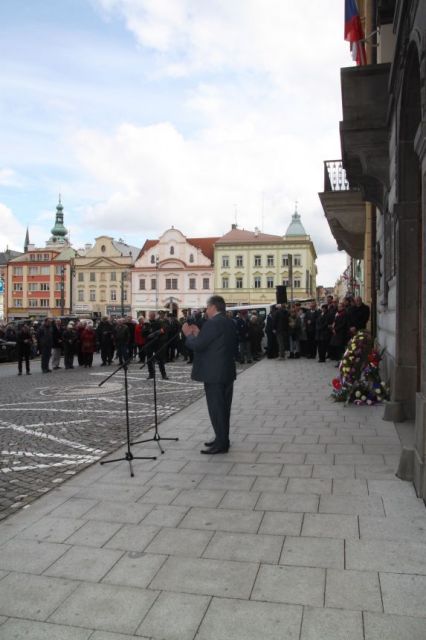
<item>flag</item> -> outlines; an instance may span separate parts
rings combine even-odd
[[[366,64],[366,54],[364,40],[364,35],[357,3],[356,0],[345,0],[345,21],[344,36],[345,40],[350,42],[352,54],[358,65],[362,65]]]

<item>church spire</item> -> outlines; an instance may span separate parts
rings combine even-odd
[[[61,194],[59,194],[54,227],[51,230],[52,236],[49,241],[49,245],[52,244],[65,244],[67,241],[66,236],[68,232],[64,225],[64,221],[63,206],[61,200]]]
[[[27,226],[25,238],[24,243],[24,253],[27,253],[29,244],[30,244],[29,233],[29,231],[28,226]]]

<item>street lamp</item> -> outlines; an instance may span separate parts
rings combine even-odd
[[[290,283],[291,299],[291,303],[293,303],[293,295],[294,297],[293,288],[293,258],[292,254],[288,254],[288,259],[289,279]]]
[[[159,256],[157,255],[155,260],[156,278],[155,282],[156,286],[155,293],[156,300],[155,305],[156,311],[158,311],[159,290],[158,272],[159,268]]]
[[[122,270],[121,275],[121,317],[124,317],[124,301],[125,283],[127,279],[127,272]]]
[[[60,274],[61,278],[60,283],[60,300],[61,316],[65,315],[64,314],[65,306],[65,267],[63,264],[60,269]]]

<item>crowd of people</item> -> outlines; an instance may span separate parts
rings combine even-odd
[[[150,311],[147,318],[140,316],[136,322],[130,317],[117,318],[103,317],[95,327],[93,320],[65,321],[61,319],[46,318],[41,322],[28,320],[0,327],[0,337],[16,343],[18,366],[18,375],[22,375],[24,366],[27,375],[31,375],[31,360],[40,355],[41,369],[44,374],[63,368],[73,370],[75,366],[91,368],[95,351],[101,354],[101,366],[111,365],[116,359],[120,365],[134,359],[142,363],[147,362],[148,378],[154,378],[154,364],[157,363],[163,379],[168,379],[165,367],[166,362],[172,362],[181,355],[187,363],[192,363],[193,355],[185,346],[181,327],[185,321],[196,322],[201,328],[203,316],[202,312],[196,312],[193,316],[185,315],[180,321],[171,314],[167,316],[163,311],[158,312]]]
[[[182,328],[184,324],[195,325],[200,331],[207,318],[205,309],[191,312],[185,312],[180,319],[164,312],[150,311],[147,318],[140,316],[136,322],[131,317],[117,318],[103,317],[95,327],[92,320],[67,321],[47,318],[40,323],[25,321],[16,326],[0,327],[0,337],[17,342],[18,375],[22,375],[24,363],[27,375],[31,375],[30,364],[33,357],[40,355],[42,373],[47,373],[61,368],[72,369],[76,366],[92,368],[94,352],[100,352],[101,366],[111,365],[116,359],[120,365],[133,359],[143,363],[147,360],[148,378],[154,378],[154,367],[156,362],[162,378],[167,380],[166,363],[181,357],[190,365],[193,361],[193,352],[186,347]],[[328,359],[340,361],[349,338],[360,329],[365,329],[369,319],[370,310],[360,297],[348,296],[340,302],[328,295],[327,302],[319,307],[314,301],[307,307],[298,302],[288,305],[280,304],[272,305],[265,320],[254,311],[243,310],[236,313],[227,312],[228,317],[233,321],[237,338],[236,343],[235,360],[242,364],[254,362],[265,356],[279,359],[304,357],[324,362]]]
[[[318,362],[323,363],[327,359],[339,361],[342,357],[349,339],[358,331],[366,328],[370,315],[370,310],[359,295],[355,297],[348,295],[340,302],[330,295],[325,303],[318,307],[317,303],[312,301],[307,309],[299,302],[289,305],[276,305],[272,306],[266,320],[267,358],[285,359],[287,355],[292,359],[303,357],[314,359],[318,356]]]

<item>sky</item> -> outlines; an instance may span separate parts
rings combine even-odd
[[[27,225],[32,243],[44,247],[54,221],[59,192],[64,206],[65,223],[74,247],[82,247],[104,233],[138,247],[173,226],[189,237],[221,236],[236,222],[240,227],[283,236],[297,204],[305,229],[314,242],[318,255],[318,284],[332,286],[347,264],[345,254],[337,251],[317,194],[323,190],[323,160],[341,158],[339,131],[341,116],[340,67],[353,65],[348,45],[343,38],[343,0],[162,0],[3,0],[0,5],[0,249],[22,249]]]

